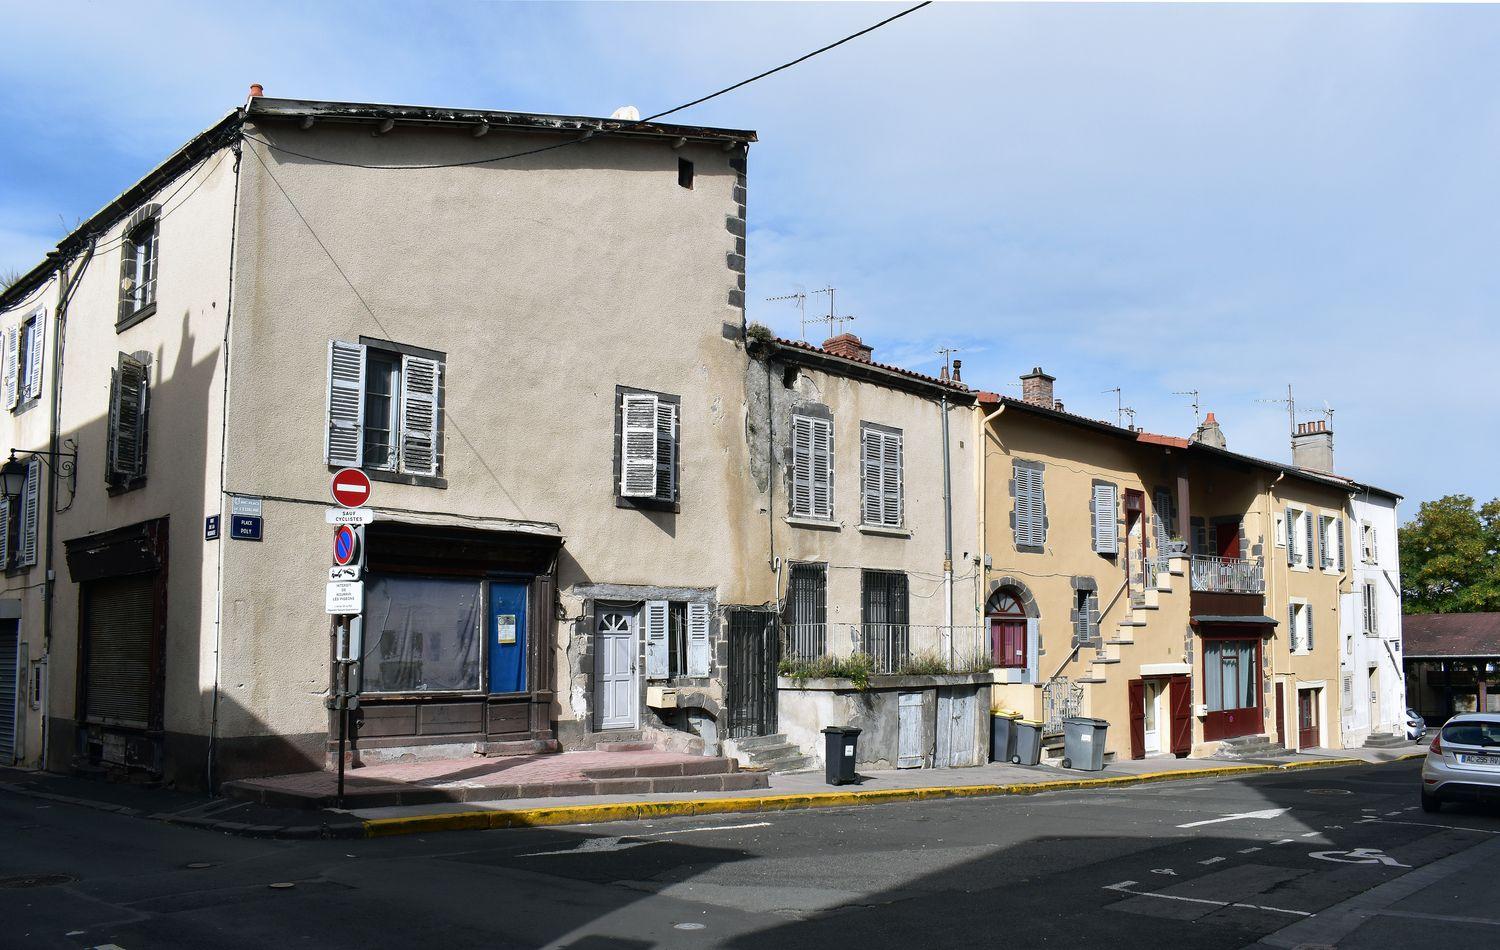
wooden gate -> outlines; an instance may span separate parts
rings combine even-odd
[[[922,768],[928,759],[924,739],[923,693],[919,691],[898,693],[898,768]]]
[[[728,612],[727,738],[747,738],[773,734],[777,729],[776,688],[779,638],[774,614],[763,611],[733,609]]]
[[[938,688],[937,693],[936,715],[935,768],[967,767],[982,764],[976,758],[977,745],[976,699],[973,689],[953,688]]]

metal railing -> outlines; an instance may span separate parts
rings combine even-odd
[[[828,641],[828,625],[823,623],[782,624],[781,656],[796,660],[811,660],[826,654]]]
[[[988,671],[993,665],[988,626],[984,625],[924,625],[881,623],[859,624],[786,624],[782,625],[781,654],[783,658],[808,661],[838,653],[836,642],[841,634],[848,636],[849,652],[869,656],[872,671],[878,674],[972,672]]]
[[[1193,591],[1210,592],[1264,593],[1265,587],[1263,559],[1257,558],[1227,558],[1193,554],[1190,565],[1191,585]]]
[[[1144,560],[1142,572],[1143,587],[1147,590],[1156,589],[1160,574],[1169,569],[1165,558],[1149,558]]]
[[[1066,677],[1056,676],[1042,686],[1043,736],[1057,735],[1063,733],[1063,719],[1081,714],[1084,689],[1083,684],[1073,682]]]

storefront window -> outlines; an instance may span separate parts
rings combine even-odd
[[[480,690],[482,585],[480,581],[391,575],[369,575],[366,585],[362,666],[364,693],[399,693],[433,691]]]
[[[1204,644],[1205,654],[1205,701],[1210,712],[1252,708],[1258,706],[1256,666],[1256,643],[1252,640],[1206,640]]]

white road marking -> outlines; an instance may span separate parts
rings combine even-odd
[[[1314,917],[1314,913],[1270,906],[1236,902],[1232,902],[1157,893],[1155,892],[1129,890],[1130,886],[1138,883],[1134,881],[1124,881],[1113,885],[1104,886],[1104,889],[1134,896],[1139,896],[1224,907],[1254,909],[1303,917]]]
[[[1259,847],[1249,847],[1251,848],[1241,849],[1236,853],[1243,854],[1248,854],[1256,852],[1263,849]]]
[[[773,823],[767,821],[758,822],[696,828],[678,829],[627,836],[630,837],[653,837],[705,832],[736,830],[769,826]]]
[[[1402,811],[1398,809],[1399,810],[1394,810],[1386,812],[1386,816],[1393,816],[1398,815],[1402,813]]]
[[[1197,862],[1203,865],[1210,865],[1224,861],[1226,859],[1220,856],[1218,856]]]
[[[608,836],[586,840],[574,847],[566,849],[526,853],[517,856],[522,857],[614,852],[646,846],[658,843],[650,840],[638,840],[665,836],[705,832],[735,830],[769,826],[771,822],[756,822],[743,824],[695,828],[679,829],[623,836]]]
[[[1315,831],[1308,832],[1299,836],[1304,838],[1311,837],[1320,836],[1322,832]]]
[[[1315,852],[1310,852],[1309,856],[1317,859],[1339,863],[1362,864],[1381,864],[1393,867],[1410,868],[1410,865],[1402,864],[1379,849],[1373,848],[1359,848],[1346,851],[1338,850]]]
[[[1292,838],[1285,838],[1271,843],[1274,845],[1281,845],[1294,842],[1296,840]]]
[[[1157,869],[1153,869],[1151,873],[1172,876],[1177,876],[1177,872],[1170,868],[1161,868]]]
[[[1442,825],[1425,822],[1397,821],[1382,818],[1367,819],[1373,822],[1450,830],[1464,831],[1483,834],[1495,835],[1500,834],[1500,830],[1496,830],[1459,826]]]
[[[1203,820],[1177,825],[1178,828],[1190,828],[1249,818],[1260,819],[1270,819],[1278,817],[1290,810],[1290,808],[1278,808],[1227,815],[1213,819]]]

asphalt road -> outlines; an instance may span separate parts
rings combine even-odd
[[[1500,812],[1459,805],[1430,816],[1417,809],[1418,762],[1106,790],[549,829],[447,833],[385,840],[284,842],[243,839],[0,793],[0,947],[236,948],[543,947],[614,950],[657,948],[1004,947],[1323,947],[1496,946],[1500,935]]]

